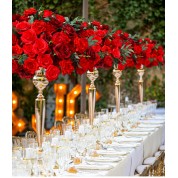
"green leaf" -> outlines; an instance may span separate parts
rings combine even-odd
[[[46,21],[50,21],[50,19],[51,18],[47,17],[43,19]]]
[[[28,21],[31,25],[34,21],[34,16],[30,16],[30,19]]]

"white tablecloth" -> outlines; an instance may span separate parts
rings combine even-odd
[[[143,137],[143,140],[138,147],[137,147],[121,161],[115,165],[115,167],[107,172],[105,175],[110,176],[133,176],[136,168],[137,168],[137,166],[141,165],[144,159],[149,157],[153,156],[156,151],[158,151],[159,146],[163,144],[165,141],[165,124],[162,124],[162,126],[158,128],[155,129],[150,135],[146,136]],[[164,119],[164,115],[161,115],[163,119]]]

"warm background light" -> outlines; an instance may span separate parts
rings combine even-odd
[[[24,120],[23,119],[19,119],[15,112],[15,111],[18,107],[18,97],[16,93],[14,92],[12,92],[12,134],[13,136],[17,134],[18,132],[22,132],[26,127],[26,124]]]
[[[70,100],[70,103],[74,103],[74,100]]]
[[[72,117],[74,117],[75,111],[75,105],[76,101],[75,101],[77,97],[81,94],[81,85],[77,84],[67,95],[67,108],[66,115]],[[96,101],[101,97],[100,93],[97,91],[96,92]],[[86,93],[88,94],[89,83],[88,85],[87,83],[86,88]]]
[[[56,102],[55,115],[55,119],[56,121],[59,120],[61,121],[64,115],[64,109],[65,99],[64,97],[67,92],[67,85],[65,84],[54,84],[54,89],[56,96]]]
[[[64,101],[61,99],[59,99],[59,102],[62,103]]]

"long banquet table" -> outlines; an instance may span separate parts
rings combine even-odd
[[[126,151],[126,154],[108,154],[108,159],[113,158],[120,159],[117,161],[107,161],[101,162],[103,161],[89,162],[94,164],[90,164],[86,161],[86,157],[81,158],[84,159],[80,165],[74,165],[73,162],[71,166],[77,167],[78,172],[74,174],[66,171],[62,173],[62,176],[101,176],[133,176],[137,167],[143,163],[144,159],[148,158],[153,156],[158,150],[161,145],[165,144],[165,117],[164,112],[160,111],[161,110],[156,110],[156,114],[149,116],[145,117],[139,121],[138,125],[123,133],[122,135],[113,137],[113,142],[109,144],[105,144],[108,146],[100,150],[94,150],[98,152],[99,151],[103,151],[107,153],[122,152]],[[57,171],[55,175],[57,176],[61,176],[61,174]],[[109,166],[111,167],[108,170],[103,168],[108,166]],[[94,166],[98,166],[98,169],[94,168]],[[82,165],[84,168],[80,169]],[[92,169],[92,165],[93,167],[94,169]]]
[[[105,175],[112,176],[133,176],[135,171],[137,167],[143,163],[143,160],[154,155],[155,152],[159,150],[160,145],[164,144],[165,140],[165,124],[161,124],[159,128],[155,128],[157,129],[149,135],[147,136],[143,136],[143,140],[138,147],[137,147],[121,161],[117,164],[116,164],[114,168],[107,172]]]
[[[147,120],[140,121],[142,125],[144,123],[146,128],[153,128],[156,130],[149,132],[149,134],[148,135],[138,136],[134,136],[136,137],[144,139],[138,144],[137,143],[137,147],[133,148],[131,152],[125,156],[122,157],[122,160],[116,163],[110,163],[113,167],[112,169],[104,171],[105,170],[91,170],[91,176],[134,176],[135,171],[137,167],[137,166],[142,165],[144,159],[145,159],[154,155],[154,153],[158,151],[159,147],[165,143],[165,116],[163,112],[161,111],[152,118],[147,118]],[[66,175],[73,175],[68,173],[67,173]],[[80,174],[75,174],[76,176],[79,175],[80,177]],[[96,173],[96,174],[93,173],[97,172]],[[90,175],[89,173],[88,176]]]

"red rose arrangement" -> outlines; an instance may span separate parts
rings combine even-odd
[[[99,68],[109,69],[115,65],[121,70],[127,67],[134,67],[138,68],[142,65],[149,67],[155,66],[164,63],[164,52],[162,47],[156,45],[155,41],[151,41],[150,39],[136,39],[129,34],[121,31],[122,30],[112,31],[107,25],[103,25],[96,21],[89,22],[85,22],[84,19],[78,17],[71,21],[67,18],[53,12],[49,10],[39,11],[33,8],[31,8],[24,11],[22,15],[16,14],[12,17],[13,24],[12,45],[12,51],[13,55],[12,64],[12,73],[17,74],[22,78],[32,78],[39,67],[46,69],[46,76],[49,81],[56,80],[61,73],[64,75],[74,72],[81,75],[88,70],[92,71],[94,67]]]

